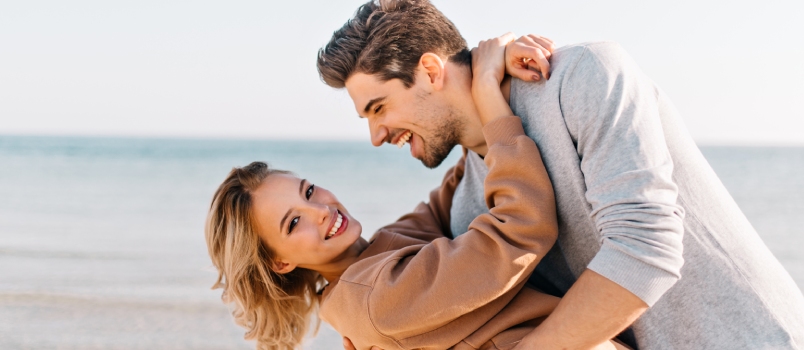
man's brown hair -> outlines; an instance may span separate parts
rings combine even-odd
[[[337,88],[343,88],[347,79],[353,74],[358,72],[372,75],[377,74],[383,82],[399,78],[408,89],[413,85],[415,70],[422,55],[429,52],[448,57],[451,61],[471,66],[471,56],[465,40],[451,21],[447,18],[427,0],[371,0],[358,8],[353,18],[346,22],[343,27],[334,32],[330,42],[319,50],[317,65],[321,78],[327,85]]]

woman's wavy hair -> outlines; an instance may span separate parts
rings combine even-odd
[[[275,273],[271,267],[275,255],[267,245],[262,242],[255,228],[252,194],[268,176],[275,174],[291,174],[287,171],[272,169],[264,162],[254,162],[242,168],[234,168],[215,192],[206,222],[205,235],[210,257],[219,274],[213,289],[222,288],[222,300],[233,307],[232,313],[236,323],[247,329],[245,340],[257,340],[257,349],[274,349],[281,350],[297,348],[312,325],[317,329],[320,321],[313,317],[318,308],[319,302],[318,291],[324,286],[325,280],[316,272],[300,268],[286,274]]]

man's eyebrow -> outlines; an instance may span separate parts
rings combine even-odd
[[[282,228],[285,227],[284,223],[290,215],[292,209],[289,209],[283,217],[280,222],[280,232],[282,232]],[[303,186],[307,180],[303,178],[300,182],[299,190],[299,194],[302,195],[303,187],[305,186]]]
[[[384,96],[382,97],[380,97],[370,100],[367,104],[364,109],[364,113],[368,113],[373,105],[377,103],[382,102],[386,97]]]

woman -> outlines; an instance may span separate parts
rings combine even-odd
[[[316,307],[320,307],[319,316],[352,341],[358,350],[375,345],[385,349],[510,349],[556,307],[559,299],[525,287],[525,282],[539,260],[556,243],[557,223],[552,188],[535,143],[523,133],[520,119],[514,116],[499,89],[505,65],[506,40],[500,38],[481,43],[473,56],[473,93],[488,147],[485,163],[490,167],[484,190],[490,212],[476,217],[467,233],[450,241],[449,216],[452,195],[463,174],[463,159],[446,174],[441,187],[431,193],[429,204],[420,204],[412,213],[379,230],[369,243],[361,238],[361,226],[333,194],[287,172],[269,169],[263,162],[234,169],[215,193],[205,231],[210,255],[220,274],[214,288],[223,288],[223,301],[235,303],[235,320],[249,330],[245,338],[256,338],[260,348],[281,349],[296,348],[307,331]]]

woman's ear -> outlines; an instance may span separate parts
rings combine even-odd
[[[439,90],[444,86],[445,68],[444,62],[441,57],[433,53],[427,52],[422,55],[419,62],[418,70],[421,74],[421,78],[426,78],[434,90]]]
[[[297,266],[294,264],[288,263],[278,260],[274,260],[271,266],[272,270],[277,273],[281,274],[285,274],[290,272],[294,270]]]

